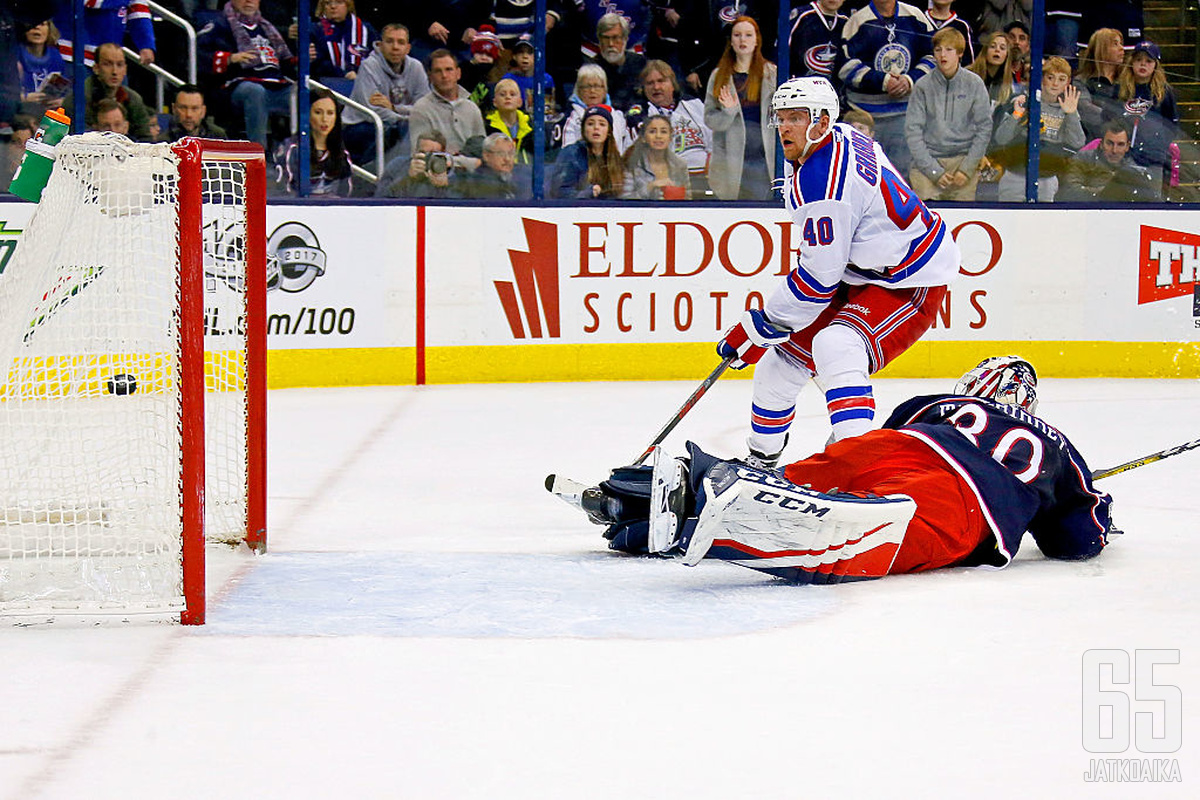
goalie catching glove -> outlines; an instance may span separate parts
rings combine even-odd
[[[763,310],[752,308],[745,311],[740,321],[727,332],[717,346],[717,352],[723,358],[733,358],[729,365],[736,370],[758,362],[769,348],[777,346],[787,341],[792,332],[784,328],[778,327],[767,320]]]

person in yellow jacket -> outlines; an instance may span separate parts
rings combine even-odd
[[[506,78],[497,82],[493,91],[493,110],[486,115],[484,120],[486,133],[500,132],[505,134],[514,142],[517,152],[517,163],[524,164],[531,163],[533,144],[531,116],[521,109],[522,101],[521,91],[516,81]]]

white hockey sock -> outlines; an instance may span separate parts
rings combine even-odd
[[[776,350],[771,350],[756,364],[751,409],[751,433],[746,442],[751,449],[768,456],[776,454],[783,450],[794,414],[796,397],[811,377],[811,373],[795,362],[782,356]]]
[[[813,342],[813,355],[825,392],[825,398],[833,431],[832,440],[836,441],[865,433],[874,429],[875,405],[869,375],[869,360],[866,350],[866,344],[858,332],[844,325],[832,325],[817,334]]]

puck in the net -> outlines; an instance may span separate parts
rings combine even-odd
[[[117,374],[108,379],[106,386],[108,393],[118,395],[127,395],[134,394],[137,389],[137,383],[134,376],[127,374]]]

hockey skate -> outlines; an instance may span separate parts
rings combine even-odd
[[[770,471],[775,470],[780,459],[783,450],[786,446],[790,434],[785,435],[783,444],[775,454],[767,454],[757,449],[751,445],[749,447],[749,455],[742,460],[746,465],[759,469]]]
[[[683,522],[686,517],[688,486],[688,472],[683,459],[674,458],[666,454],[661,447],[655,447],[652,454],[651,496],[649,522],[648,549],[649,553],[665,553],[679,545]]]

